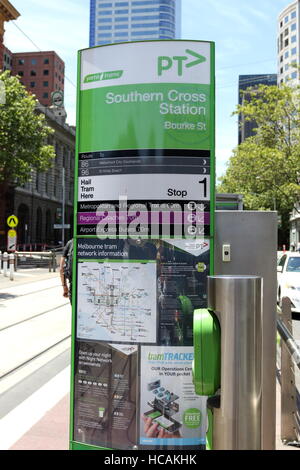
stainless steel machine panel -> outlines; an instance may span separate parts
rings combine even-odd
[[[277,212],[217,211],[216,216],[215,243],[215,275],[252,275],[262,277],[263,281],[263,325],[262,338],[263,342],[262,363],[262,440],[261,449],[266,450],[275,450],[276,420],[276,297],[277,275],[276,265],[277,237]]]

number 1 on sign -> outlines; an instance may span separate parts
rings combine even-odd
[[[203,179],[199,181],[200,182],[198,183],[203,185],[203,197],[206,198],[207,198],[207,178],[203,178]]]

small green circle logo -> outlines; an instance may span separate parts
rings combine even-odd
[[[194,429],[200,427],[202,417],[201,412],[199,409],[193,408],[192,408],[185,410],[183,418],[184,424],[187,428]]]

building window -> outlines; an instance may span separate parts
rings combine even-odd
[[[136,31],[132,32],[132,35],[135,36],[144,36],[157,35],[157,31],[155,30],[151,30],[149,31]]]
[[[25,64],[25,60],[23,59],[19,59],[18,62],[19,65],[24,65]]]
[[[291,18],[293,19],[296,18],[296,11],[293,11],[291,14]]]
[[[31,63],[32,65],[36,65],[37,63],[37,59],[31,59]]]
[[[295,34],[293,37],[292,35],[291,42],[291,43],[295,43],[297,41],[297,37]]]
[[[24,72],[23,71],[19,71],[18,74],[21,78],[22,77],[24,76]]]
[[[31,69],[30,76],[36,76],[36,71],[32,70]]]
[[[119,33],[115,33],[115,37],[118,38],[122,38],[120,37],[124,38],[126,37],[127,38],[128,36],[128,32],[117,32]]]
[[[49,96],[48,92],[44,92],[46,93],[43,93],[43,97],[44,99],[48,99],[49,97]]]
[[[134,16],[132,17],[132,21],[137,21],[154,20],[159,20],[160,16],[161,15],[148,15],[146,16]]]
[[[141,8],[142,9],[132,9],[132,13],[138,13],[136,14],[142,13],[146,13],[159,12],[159,8],[149,8],[145,9]]]
[[[119,25],[115,25],[115,29],[117,30],[118,29],[128,29],[128,24],[117,24]]]
[[[284,42],[284,47],[287,47],[289,44],[289,39],[286,39]]]
[[[119,15],[126,14],[128,15],[129,14],[129,10],[127,9],[123,9],[125,10],[117,10],[116,9],[115,14]]]
[[[129,5],[129,3],[127,2],[116,2],[115,6],[118,7],[128,7]]]
[[[106,26],[100,26],[99,25],[98,30],[103,31],[108,30],[112,30],[112,26],[110,25]]]
[[[101,34],[103,33],[97,35],[99,36],[97,37],[102,38],[111,38],[112,36],[112,34],[106,34],[108,33],[103,34],[105,33]]]
[[[43,73],[44,77],[45,76],[49,75],[49,70],[44,70]]]
[[[287,23],[289,20],[289,16],[287,16],[284,18],[284,22]]]
[[[48,81],[44,81],[43,84],[44,87],[48,87],[49,86],[49,82]]]
[[[297,48],[292,48],[291,53],[291,55],[295,55],[297,52]]]
[[[140,23],[138,24],[132,24],[132,28],[147,28],[149,27],[154,28],[158,28],[159,24],[157,23]]]
[[[291,74],[291,79],[296,79],[297,77],[297,72],[296,71],[292,73]]]
[[[143,1],[133,1],[132,4],[134,6],[151,5],[153,5],[153,3],[159,3],[159,1],[154,1],[147,0]]]
[[[45,65],[49,64],[49,60],[50,59],[46,58],[45,57],[44,62]]]
[[[297,26],[296,23],[293,23],[291,26],[291,31],[296,31]]]
[[[30,82],[30,86],[31,88],[35,88],[35,82]]]

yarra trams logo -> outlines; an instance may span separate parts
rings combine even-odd
[[[196,66],[206,61],[206,58],[196,52],[189,49],[186,49],[185,53],[189,55],[177,56],[170,57],[168,56],[158,56],[158,76],[162,76],[165,71],[175,68],[177,68],[177,72],[178,76],[183,76],[184,67],[188,69]]]

